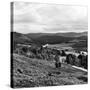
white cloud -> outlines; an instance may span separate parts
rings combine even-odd
[[[63,30],[64,32],[67,31],[77,31],[77,32],[81,30],[82,31],[86,31],[88,28],[88,21],[87,17],[88,19],[87,12],[87,7],[81,6],[75,6],[63,5],[59,5],[43,4],[31,3],[19,2],[15,2],[14,5],[14,31],[22,32],[24,33],[35,32],[33,33],[38,32],[59,32]]]

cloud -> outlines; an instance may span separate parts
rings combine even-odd
[[[41,32],[45,32],[43,28],[46,26],[44,25],[31,24],[25,23],[27,24],[23,23],[18,23],[20,24],[17,23],[15,24],[14,25],[14,31],[16,31],[22,33],[34,33]]]
[[[88,28],[88,20],[87,11],[87,7],[81,6],[77,6],[61,5],[57,5],[45,4],[31,3],[19,2],[15,2],[14,5],[14,30],[17,31],[22,32],[26,33],[25,32],[29,33],[30,32],[52,32],[69,31],[78,31],[76,32],[81,31],[86,31]]]

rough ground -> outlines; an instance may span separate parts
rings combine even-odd
[[[13,79],[14,83],[13,84],[15,88],[28,87],[34,87],[49,86],[65,85],[85,84],[87,84],[88,80],[87,82],[87,72],[82,71],[74,68],[69,65],[65,64],[66,65],[62,64],[62,67],[57,69],[55,68],[54,63],[55,62],[43,60],[37,59],[32,59],[21,55],[15,54],[13,54]]]

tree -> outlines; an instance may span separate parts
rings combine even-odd
[[[78,58],[80,61],[80,66],[86,68],[87,70],[88,66],[88,55],[84,56],[86,55],[81,55],[81,53],[78,57]]]
[[[68,65],[69,64],[74,65],[76,60],[76,56],[72,54],[68,54],[66,57],[66,61]]]

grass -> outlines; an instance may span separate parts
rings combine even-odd
[[[56,69],[53,61],[40,60],[38,59],[33,59],[23,56],[24,55],[13,54],[13,82],[14,80],[13,85],[14,88],[29,87],[35,87],[50,86],[66,85],[84,84],[88,83],[86,82],[88,81],[84,79],[87,79],[87,73],[84,72],[80,70],[78,70],[68,65],[66,65],[62,64],[62,67],[57,69],[57,67]]]

